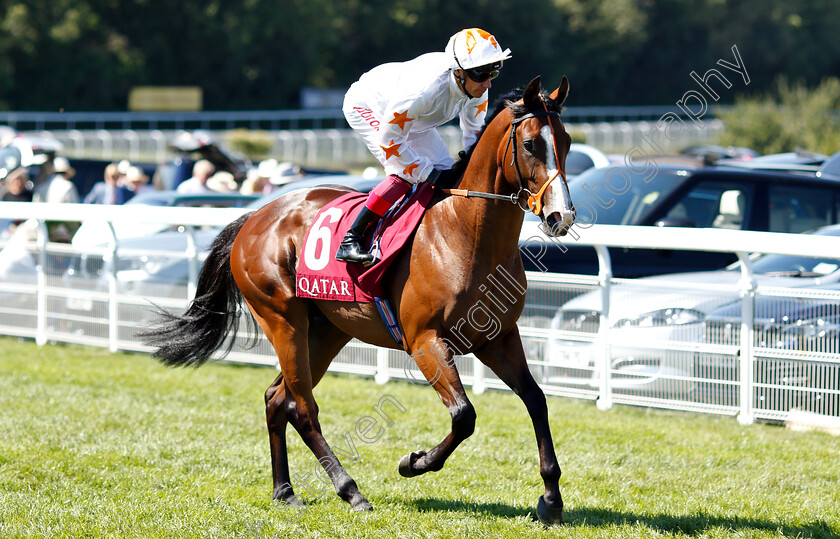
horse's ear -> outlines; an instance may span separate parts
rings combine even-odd
[[[541,76],[537,76],[530,81],[523,94],[523,104],[530,109],[532,105],[539,97],[541,86]]]
[[[564,75],[561,82],[560,86],[554,91],[550,94],[550,98],[555,101],[558,105],[562,105],[565,101],[568,95],[570,87],[569,82],[566,76]]]

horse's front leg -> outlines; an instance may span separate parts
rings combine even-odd
[[[476,416],[474,408],[468,399],[453,360],[454,354],[436,337],[424,339],[420,347],[413,347],[412,357],[428,382],[435,389],[451,416],[451,431],[442,442],[429,451],[415,451],[403,457],[399,464],[399,473],[405,477],[411,477],[428,472],[442,469],[447,458],[452,454],[459,444],[474,432]]]
[[[485,345],[473,353],[484,363],[522,399],[531,418],[535,431],[540,459],[540,471],[545,487],[545,494],[538,500],[537,514],[540,520],[547,524],[563,524],[563,503],[559,488],[560,469],[553,444],[548,418],[548,413],[545,395],[529,371],[518,330],[515,326],[508,334]]]

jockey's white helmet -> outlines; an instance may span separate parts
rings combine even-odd
[[[499,64],[495,68],[501,67],[503,61],[512,57],[510,49],[503,50],[494,36],[484,30],[477,28],[469,28],[459,31],[450,38],[445,50],[450,60],[452,69],[470,69],[495,64]]]

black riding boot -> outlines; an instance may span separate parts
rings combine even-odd
[[[367,266],[371,265],[374,260],[374,256],[370,253],[365,251],[361,244],[365,232],[371,224],[378,220],[381,217],[364,205],[349,230],[347,232],[336,253],[336,259],[342,261],[356,263],[361,263]]]

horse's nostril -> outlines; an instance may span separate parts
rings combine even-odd
[[[568,221],[564,215],[555,212],[546,217],[544,223],[543,230],[547,235],[551,237],[564,236],[567,232],[573,221]]]

